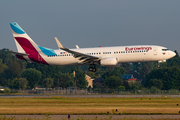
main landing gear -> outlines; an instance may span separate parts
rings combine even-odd
[[[94,64],[89,67],[89,71],[94,72],[96,72],[96,66]]]

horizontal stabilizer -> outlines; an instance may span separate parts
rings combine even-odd
[[[11,51],[5,50],[8,52],[12,53],[16,55],[23,56],[28,56],[29,54],[22,53]]]

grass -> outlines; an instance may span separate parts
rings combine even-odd
[[[180,105],[178,106],[176,105],[180,103],[180,98],[150,98],[152,99],[146,98],[134,98],[76,98],[58,97],[54,96],[56,97],[47,97],[41,98],[43,97],[25,98],[0,98],[0,114],[3,115],[11,115],[16,114],[21,115],[25,114],[26,115],[34,115],[49,114],[53,115],[58,114],[111,114],[162,114],[179,114],[180,109]],[[118,110],[116,113],[116,109]]]

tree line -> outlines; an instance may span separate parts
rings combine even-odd
[[[93,78],[103,78],[102,86],[103,88],[120,89],[124,90],[127,89],[140,90],[138,89],[149,88],[147,89],[153,88],[165,90],[174,89],[180,89],[180,59],[179,55],[176,50],[176,56],[168,60],[164,63],[162,63],[160,68],[157,67],[159,63],[155,62],[133,63],[122,63],[121,67],[113,68],[108,68],[100,66],[97,66],[97,72],[88,72],[88,66],[52,66],[34,63],[30,63],[17,59],[13,54],[6,52],[6,49],[2,49],[0,52],[0,85],[5,86],[16,89],[31,89],[37,86],[42,86],[46,88],[55,88],[59,87],[64,88],[71,87],[86,88],[87,82],[85,79],[85,73]],[[125,74],[133,74],[134,77],[140,80],[142,80],[141,84],[137,83],[127,84],[123,81],[122,76]],[[75,71],[77,75],[73,76],[73,71]],[[96,84],[93,88],[97,88]]]

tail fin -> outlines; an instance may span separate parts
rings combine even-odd
[[[25,59],[29,61],[30,60],[34,62],[42,63],[47,64],[47,62],[43,59],[41,55],[44,55],[38,46],[26,33],[16,22],[14,22],[10,23],[10,25],[12,30],[13,36],[15,41],[19,56],[23,57],[22,56],[21,54],[26,54],[29,56],[25,58]]]
[[[12,31],[13,35],[16,45],[18,52],[23,53],[29,54],[36,51],[36,52],[41,50],[39,48],[38,46],[26,33],[16,22],[13,22],[11,23],[10,24]]]

